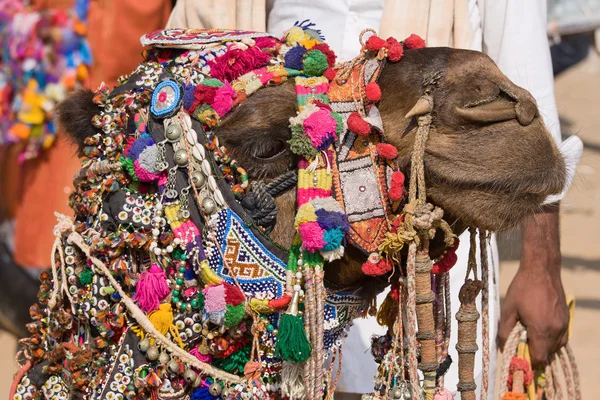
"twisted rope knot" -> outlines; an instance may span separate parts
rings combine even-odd
[[[73,231],[73,223],[71,219],[65,215],[55,212],[55,217],[56,215],[58,221],[53,230],[54,235],[58,237],[65,236]]]
[[[270,233],[275,225],[277,214],[277,208],[273,196],[269,193],[267,185],[262,182],[253,182],[251,189],[244,198],[241,203],[242,206],[255,223],[265,229],[266,233]]]

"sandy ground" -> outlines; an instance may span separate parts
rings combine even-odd
[[[566,293],[575,296],[577,302],[574,324],[573,336],[571,342],[581,372],[583,395],[583,399],[592,399],[594,394],[600,393],[600,380],[596,377],[600,363],[600,352],[597,340],[600,335],[600,259],[600,78],[600,57],[593,53],[586,61],[566,72],[556,80],[556,95],[563,132],[567,135],[579,135],[584,142],[585,148],[583,157],[578,167],[576,179],[571,190],[563,202],[561,223],[563,262],[563,279]],[[508,232],[501,237],[501,292],[504,293],[518,266],[518,232]],[[0,332],[0,398],[8,393],[12,376],[16,371],[14,360],[16,345],[15,340],[7,334]]]

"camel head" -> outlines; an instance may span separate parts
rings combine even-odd
[[[427,48],[407,51],[399,63],[387,63],[379,80],[383,98],[378,105],[383,121],[386,139],[399,149],[398,163],[408,177],[410,169],[410,161],[417,125],[417,117],[405,118],[422,95],[427,94],[433,99],[432,124],[424,158],[426,171],[427,192],[431,201],[445,210],[447,220],[455,224],[455,231],[462,231],[467,225],[494,231],[505,229],[518,223],[522,217],[538,209],[546,197],[561,192],[565,179],[565,166],[559,151],[539,114],[536,102],[529,92],[513,84],[485,53],[445,48]],[[228,116],[217,132],[218,137],[255,179],[268,179],[278,176],[295,164],[288,146],[290,117],[296,114],[297,108],[293,83],[289,83],[261,90]],[[274,239],[288,244],[293,234],[291,226],[294,212],[293,192],[278,200],[280,213]]]

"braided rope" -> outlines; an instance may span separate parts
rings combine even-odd
[[[560,378],[561,370],[564,377],[567,388],[567,398],[570,400],[581,400],[582,397],[578,369],[571,347],[568,344],[557,353],[553,355],[550,362],[545,366],[545,380],[544,395],[547,400],[560,400],[564,399],[562,386]],[[526,330],[520,322],[517,323],[510,334],[506,342],[502,356],[500,379],[501,384],[498,397],[503,398],[508,391],[508,384],[509,370],[513,356],[516,354],[519,341],[521,335],[526,335]]]
[[[416,334],[417,326],[416,303],[416,285],[415,281],[416,271],[416,261],[417,245],[413,241],[409,246],[407,265],[407,319],[408,353],[408,366],[409,378],[413,396],[421,391],[419,383],[417,353],[418,346]]]
[[[524,328],[519,321],[517,323],[509,335],[506,342],[504,346],[504,350],[502,355],[503,361],[501,366],[500,377],[501,387],[500,385],[499,397],[503,398],[508,391],[509,368],[513,357],[516,353],[521,333],[523,332]]]
[[[579,372],[577,364],[575,360],[573,352],[571,347],[567,342],[567,345],[562,349],[567,355],[573,378],[575,391],[575,400],[581,400],[582,396],[581,389]]]
[[[298,179],[298,175],[297,170],[293,169],[288,171],[269,182],[266,186],[268,192],[271,196],[275,197],[296,186]]]
[[[487,400],[489,385],[490,348],[490,337],[489,326],[490,322],[489,313],[489,271],[486,230],[479,230],[481,272],[483,285],[482,294],[482,341],[483,349],[482,354],[483,358],[482,363],[482,383],[480,399],[483,400]]]

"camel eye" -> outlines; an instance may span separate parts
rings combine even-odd
[[[280,156],[286,152],[288,148],[287,142],[276,140],[265,140],[253,144],[252,150],[251,152],[253,157],[263,160],[272,160]]]

